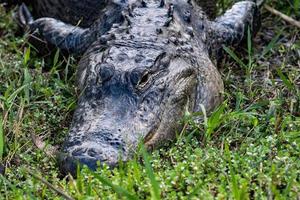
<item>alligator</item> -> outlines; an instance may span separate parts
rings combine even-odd
[[[260,20],[259,9],[254,1],[241,1],[236,3],[222,15],[212,20],[207,17],[204,10],[214,10],[216,1],[201,1],[201,7],[192,0],[35,0],[28,2],[32,8],[33,15],[24,3],[19,7],[16,16],[20,25],[47,42],[66,52],[80,56],[77,72],[78,88],[81,94],[73,118],[69,133],[58,155],[58,165],[62,172],[74,174],[78,164],[87,166],[92,170],[105,164],[113,168],[121,161],[127,161],[134,155],[141,142],[149,151],[177,138],[175,132],[180,130],[184,127],[180,121],[186,112],[196,112],[205,109],[207,113],[212,112],[223,100],[223,82],[216,66],[217,61],[222,57],[223,46],[238,47],[245,39],[249,29],[253,35],[258,31]]]

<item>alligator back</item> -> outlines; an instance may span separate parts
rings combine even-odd
[[[103,11],[108,4],[108,0],[27,0],[25,3],[32,6],[35,13],[36,17],[50,17],[58,19],[64,22],[69,23],[73,25],[78,25],[82,27],[89,27],[99,16]],[[202,7],[202,8],[206,13],[209,17],[214,18],[216,11],[216,0],[195,0],[196,4]]]
[[[64,22],[83,27],[87,27],[91,25],[100,15],[107,4],[107,0],[32,0],[28,2],[32,7],[35,13],[36,17],[52,17],[60,20]]]

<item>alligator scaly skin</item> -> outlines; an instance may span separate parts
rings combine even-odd
[[[179,122],[186,112],[200,111],[204,107],[208,113],[217,107],[222,101],[223,83],[220,75],[214,64],[220,57],[222,53],[222,46],[238,46],[245,38],[248,27],[255,34],[259,21],[259,14],[255,3],[251,1],[243,1],[237,3],[223,15],[212,21],[208,20],[202,9],[193,2],[181,0],[167,1],[150,0],[138,1],[118,1],[102,2],[89,0],[83,1],[72,0],[58,1],[43,0],[34,6],[39,16],[47,16],[34,20],[25,5],[21,6],[17,14],[20,24],[27,27],[33,32],[38,32],[47,42],[55,45],[60,49],[81,55],[78,70],[78,87],[81,93],[70,130],[58,159],[61,171],[74,173],[78,162],[86,165],[92,169],[96,169],[98,162],[107,164],[112,167],[116,166],[119,160],[127,161],[135,152],[139,143],[143,141],[148,149],[152,149],[174,139],[176,131],[180,131],[183,126]],[[76,24],[80,17],[82,21],[77,27],[66,23]]]
[[[74,25],[78,25],[82,27],[87,27],[91,25],[99,16],[107,4],[107,0],[31,0],[31,4],[34,10],[37,17],[52,17],[60,20]]]

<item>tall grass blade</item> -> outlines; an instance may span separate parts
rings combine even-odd
[[[160,200],[160,189],[159,184],[156,179],[151,165],[149,156],[144,146],[142,146],[142,153],[145,164],[146,170],[147,175],[150,180],[152,187],[152,198],[155,200]]]
[[[248,56],[248,60],[249,58],[248,65],[248,70],[251,70],[252,64],[252,42],[251,29],[252,28],[248,27],[247,34],[247,40]]]
[[[290,91],[291,92],[295,91],[295,87],[291,81],[285,76],[280,68],[278,68],[276,69],[278,76],[279,74],[280,79],[282,80],[284,84]]]
[[[31,52],[31,48],[29,46],[28,49],[27,47],[25,51],[23,63],[25,67],[27,66],[28,62],[30,59]]]
[[[267,46],[268,47],[265,47],[261,55],[260,54],[260,59],[265,57],[265,55],[266,55],[273,49],[275,45],[282,33],[284,29],[285,28],[281,29],[277,35],[273,38]]]
[[[238,183],[237,179],[236,178],[235,173],[233,169],[231,158],[228,142],[227,144],[226,142],[225,147],[225,156],[227,160],[229,167],[230,176],[231,186],[232,191],[234,199],[239,200],[240,198]]]
[[[31,81],[31,76],[28,70],[28,68],[25,68],[24,71],[24,81],[23,85],[27,85],[26,86],[24,89],[25,99],[28,104],[30,100],[30,86],[29,88]]]
[[[138,200],[138,198],[134,195],[130,193],[130,192],[119,186],[115,185],[108,179],[94,172],[93,171],[93,176],[97,179],[103,184],[110,187],[111,188],[118,194],[122,196],[125,196],[127,199],[132,200]]]
[[[69,200],[74,200],[74,198],[70,196],[62,190],[59,188],[58,188],[49,182],[44,178],[39,176],[35,173],[31,171],[26,168],[23,169],[25,173],[27,173],[36,179],[44,184],[49,188],[55,192],[63,197],[64,199]]]
[[[192,192],[189,194],[187,199],[191,199],[193,197],[197,195],[202,188],[203,187],[203,183],[200,181],[194,188]]]
[[[54,57],[53,64],[53,65],[54,70],[57,66],[59,58],[60,52],[60,51],[58,48],[57,50]]]
[[[287,185],[283,192],[283,194],[288,200],[288,195],[292,189],[293,185],[294,185],[294,181],[295,181],[297,176],[295,175],[297,174],[292,174],[292,175],[289,179],[288,181],[287,179]]]
[[[237,62],[240,66],[246,69],[247,69],[247,67],[241,59],[229,48],[223,45],[223,49]]]
[[[15,185],[13,184],[8,180],[6,179],[8,178],[6,178],[0,174],[0,181],[1,179],[3,183],[4,183],[13,190],[15,190],[16,192],[17,189]]]
[[[3,124],[3,120],[1,116],[0,118],[0,160],[2,160],[4,153],[4,135]]]
[[[294,0],[294,5],[295,13],[298,13],[299,16],[300,6],[300,0]]]
[[[77,173],[76,186],[79,193],[82,193],[83,191],[83,180],[80,169],[80,165],[77,165],[76,172]]]
[[[217,108],[218,109],[214,111],[208,119],[207,121],[206,138],[209,139],[210,139],[211,135],[219,125],[223,123],[224,117],[223,118],[224,111],[227,106],[227,101],[225,101],[222,105]]]
[[[9,104],[10,104],[14,101],[17,96],[22,90],[28,86],[29,85],[24,85],[20,87],[8,97],[7,102]]]

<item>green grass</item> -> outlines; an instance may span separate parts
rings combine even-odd
[[[5,170],[5,175],[0,177],[0,199],[154,199],[300,199],[300,193],[300,31],[263,10],[263,24],[260,32],[252,42],[249,38],[243,48],[236,50],[224,47],[229,56],[220,67],[226,89],[224,103],[211,115],[206,117],[202,123],[197,123],[191,119],[202,113],[188,113],[181,122],[189,126],[178,137],[177,142],[148,154],[142,149],[129,163],[121,163],[117,169],[109,170],[106,166],[93,173],[86,168],[78,169],[76,180],[69,176],[61,178],[54,159],[35,147],[31,140],[31,134],[40,135],[50,145],[60,145],[67,133],[78,95],[74,84],[76,64],[76,58],[59,56],[59,52],[54,52],[49,66],[26,41],[23,36],[16,36],[16,27],[11,18],[11,13],[5,13],[1,7],[0,12],[0,158]],[[279,1],[269,0],[268,3],[285,14],[299,20],[299,0]],[[219,3],[221,9],[227,8],[232,1],[224,0]]]

